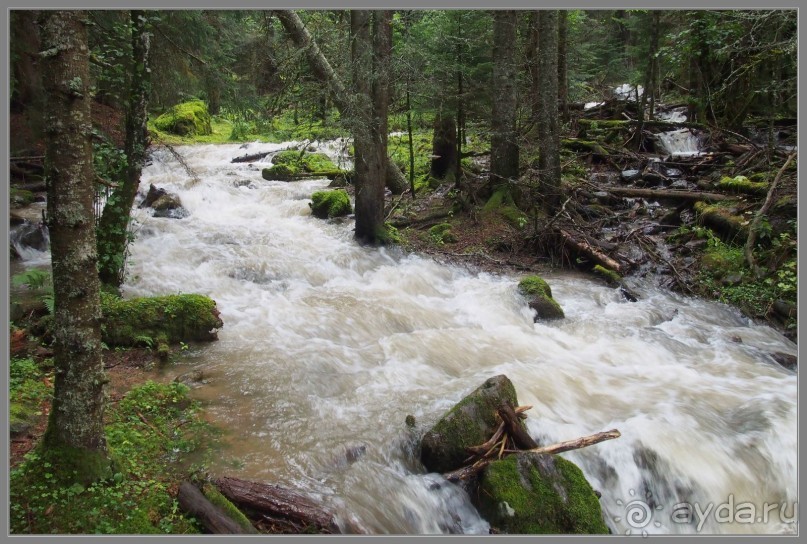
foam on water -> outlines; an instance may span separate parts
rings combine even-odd
[[[257,165],[231,164],[230,159],[245,152],[236,145],[179,147],[202,181],[195,184],[169,154],[157,153],[144,173],[143,187],[153,184],[178,193],[190,214],[184,219],[155,218],[139,210],[140,234],[131,249],[130,279],[123,288],[126,296],[197,292],[215,298],[225,324],[217,342],[192,348],[171,372],[202,369],[210,382],[193,391],[227,433],[232,445],[215,471],[304,488],[338,510],[343,528],[359,525],[375,533],[487,532],[488,528],[463,492],[435,475],[424,474],[416,458],[415,439],[459,399],[492,375],[504,373],[514,382],[521,404],[531,404],[529,430],[543,444],[617,428],[622,438],[563,455],[578,464],[601,495],[607,523],[616,534],[636,529],[624,506],[637,497],[654,506],[653,522],[638,530],[659,533],[693,533],[698,525],[673,523],[670,516],[677,502],[754,502],[796,501],[796,375],[774,364],[770,352],[796,353],[796,346],[772,329],[751,323],[731,308],[639,285],[640,302],[626,303],[617,291],[595,281],[562,275],[548,277],[553,293],[566,312],[566,320],[534,324],[531,312],[516,290],[518,278],[471,272],[391,249],[363,248],[352,242],[352,220],[324,222],[309,215],[309,194],[328,185],[327,179],[287,183],[262,180]],[[777,532],[790,530],[777,520],[754,524],[703,522],[701,532]],[[253,143],[248,153],[277,149],[286,145]],[[415,416],[419,426],[413,432],[403,424],[407,413]],[[359,447],[363,454],[352,460],[344,453]]]

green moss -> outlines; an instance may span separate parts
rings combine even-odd
[[[504,376],[498,376],[487,380],[484,384],[465,397],[448,411],[424,437],[421,443],[421,460],[428,470],[439,472],[446,472],[458,468],[468,456],[466,448],[482,444],[492,436],[498,426],[497,409],[505,402],[517,407],[517,396],[512,382]]]
[[[544,279],[536,275],[523,278],[519,282],[518,289],[524,296],[541,295],[552,298],[552,294],[550,286]]]
[[[616,272],[612,270],[606,268],[600,265],[594,265],[593,272],[603,278],[608,282],[612,284],[618,284],[622,282],[622,277]]]
[[[268,180],[279,180],[284,181],[289,180],[297,174],[297,169],[291,166],[283,164],[279,164],[271,167],[262,169],[262,178]]]
[[[205,135],[212,134],[211,117],[204,102],[200,100],[193,100],[188,102],[177,104],[161,115],[154,121],[154,125],[158,130],[182,136]]]
[[[22,207],[26,206],[30,204],[34,201],[34,194],[30,191],[12,187],[9,189],[10,203],[11,207]]]
[[[700,201],[695,203],[694,208],[699,225],[707,226],[717,233],[724,241],[731,243],[742,244],[747,239],[749,220],[744,217],[733,214],[732,209],[724,205],[717,204],[711,205]]]
[[[452,230],[452,225],[449,223],[441,223],[430,228],[428,232],[433,242],[439,245],[442,244],[447,244],[456,243],[457,239]]]
[[[553,297],[549,286],[543,278],[536,276],[529,276],[524,278],[519,282],[518,289],[521,294],[530,299],[529,307],[537,312],[536,319],[563,319],[565,315],[561,307]]]
[[[381,230],[377,235],[378,242],[382,245],[393,245],[391,244],[399,245],[403,243],[403,239],[398,229],[389,223],[385,223]]]
[[[313,216],[323,219],[344,216],[352,213],[352,208],[348,194],[344,191],[340,190],[334,190],[332,191],[318,191],[312,194],[312,201],[310,204]]]
[[[311,173],[320,172],[328,172],[338,170],[337,166],[332,162],[328,156],[322,153],[311,153],[303,151],[293,150],[283,150],[272,157],[272,165],[285,165],[290,167],[294,170]]]
[[[766,182],[755,182],[750,180],[744,176],[737,176],[733,178],[725,176],[720,179],[717,185],[718,188],[736,193],[748,194],[752,195],[763,196],[767,194],[769,186]]]
[[[602,156],[608,156],[609,152],[601,145],[595,141],[586,140],[571,138],[566,139],[562,139],[561,142],[562,147],[577,152],[584,152],[591,153]]]
[[[187,479],[189,463],[210,461],[200,453],[213,451],[203,449],[214,435],[213,430],[202,418],[199,405],[187,398],[188,388],[180,383],[162,384],[148,382],[134,388],[119,402],[110,405],[107,412],[106,436],[112,464],[101,456],[87,456],[85,451],[39,448],[28,454],[22,464],[11,470],[9,507],[11,532],[17,534],[183,534],[200,532],[193,519],[186,516],[179,510],[171,491],[181,481]],[[75,476],[81,472],[94,472],[99,468],[105,470],[109,476],[104,482],[77,483]]]
[[[219,508],[229,517],[249,533],[255,533],[257,532],[248,518],[230,501],[226,497],[220,493],[216,487],[210,484],[204,484],[202,490],[204,495],[211,503]]]
[[[501,186],[495,190],[484,206],[482,210],[484,214],[496,214],[504,218],[513,225],[519,228],[524,228],[527,223],[527,216],[516,206],[510,186]]]
[[[526,454],[522,453],[491,463],[485,470],[480,481],[480,513],[499,531],[510,534],[605,534],[609,532],[603,520],[602,511],[597,497],[579,467],[558,456],[543,454]]]
[[[189,294],[121,299],[102,292],[101,297],[102,313],[104,317],[102,328],[103,341],[109,346],[129,346],[146,345],[163,342],[169,344],[174,344],[182,341],[211,340],[217,339],[216,329],[220,328],[223,324],[219,316],[215,301],[204,295]]]

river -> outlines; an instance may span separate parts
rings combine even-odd
[[[533,405],[526,423],[533,437],[545,444],[616,428],[622,437],[562,456],[578,464],[601,497],[607,523],[614,533],[795,533],[795,525],[787,523],[797,500],[797,376],[774,363],[771,352],[797,353],[796,345],[771,328],[754,324],[730,307],[658,289],[649,281],[635,284],[641,300],[627,303],[617,290],[580,275],[560,273],[545,276],[567,317],[559,321],[535,324],[527,304],[516,292],[518,277],[481,273],[388,248],[362,248],[352,240],[352,220],[326,222],[311,217],[308,202],[312,192],[327,186],[327,179],[287,183],[262,180],[259,168],[268,164],[230,164],[233,157],[287,146],[253,143],[245,150],[236,145],[203,145],[177,148],[202,180],[195,184],[168,152],[157,150],[143,176],[143,189],[151,183],[178,194],[190,215],[182,219],[154,218],[145,210],[136,210],[137,238],[133,245],[125,296],[197,292],[216,299],[224,324],[217,342],[189,347],[165,378],[200,369],[207,379],[191,393],[204,403],[213,421],[225,428],[228,445],[210,472],[292,486],[313,494],[338,511],[340,524],[385,534],[486,533],[489,528],[464,493],[435,474],[426,474],[417,460],[416,438],[457,401],[492,375],[505,374],[514,382],[520,404]],[[717,516],[719,505],[752,503],[758,516]],[[694,507],[689,520],[681,516],[681,503]],[[403,423],[409,413],[417,419],[415,431]],[[777,505],[763,520],[764,505]]]

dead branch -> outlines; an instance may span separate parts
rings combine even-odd
[[[765,200],[762,206],[755,215],[750,227],[744,250],[746,260],[749,266],[758,279],[763,275],[761,269],[757,264],[753,254],[753,250],[756,243],[758,230],[764,215],[768,212],[773,203],[773,196],[778,185],[785,171],[797,154],[793,151],[789,156],[784,164],[777,173],[769,189]]]

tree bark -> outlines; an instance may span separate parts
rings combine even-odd
[[[43,80],[46,97],[47,150],[46,154],[47,206],[54,288],[54,355],[56,370],[52,408],[42,443],[44,452],[55,466],[61,468],[65,477],[81,482],[93,482],[109,475],[110,466],[103,424],[105,379],[101,350],[101,316],[95,230],[93,213],[94,177],[91,142],[90,87],[89,54],[85,11],[44,11],[41,19]]]
[[[130,14],[130,20],[132,47],[131,70],[131,81],[126,119],[125,153],[127,160],[125,178],[119,188],[112,193],[105,206],[98,224],[98,236],[99,274],[102,283],[116,287],[120,286],[124,281],[126,252],[129,241],[129,227],[131,210],[137,193],[149,143],[147,123],[148,119],[148,100],[151,87],[150,82],[149,56],[150,36],[147,27],[147,12],[134,10]]]
[[[314,74],[331,89],[333,100],[342,117],[349,120],[355,112],[360,118],[362,114],[361,109],[352,103],[351,94],[342,82],[316,44],[300,18],[293,10],[273,10],[288,34],[297,46],[303,50]],[[407,188],[407,180],[396,164],[387,157],[387,172],[385,177],[386,185],[393,194],[402,194]]]
[[[432,145],[432,151],[433,157],[431,161],[430,172],[431,176],[438,179],[444,179],[448,174],[456,172],[457,150],[457,133],[454,118],[441,111],[435,118]]]
[[[561,119],[565,122],[569,120],[568,91],[568,64],[567,60],[568,54],[568,12],[565,10],[558,10],[558,97]]]
[[[352,10],[351,15],[351,29],[353,80],[356,107],[352,121],[355,153],[356,215],[355,237],[362,243],[377,244],[383,239],[384,219],[383,210],[386,167],[387,111],[388,89],[387,74],[391,44],[391,15],[386,11]]]
[[[220,492],[228,499],[239,506],[245,507],[270,516],[283,518],[295,525],[305,528],[312,528],[321,533],[338,533],[338,527],[335,521],[335,515],[311,498],[290,490],[275,485],[252,482],[230,477],[222,477],[214,481]]]
[[[517,141],[516,118],[517,107],[516,100],[516,81],[517,77],[515,59],[518,12],[511,10],[493,11],[493,94],[491,148],[491,177],[495,185],[517,180],[519,167],[519,149]]]
[[[556,10],[541,10],[538,15],[539,29],[538,63],[541,80],[539,101],[540,111],[538,126],[538,143],[540,150],[539,161],[539,185],[545,211],[552,215],[558,208],[560,201],[560,184],[561,180],[558,99],[558,14]]]

